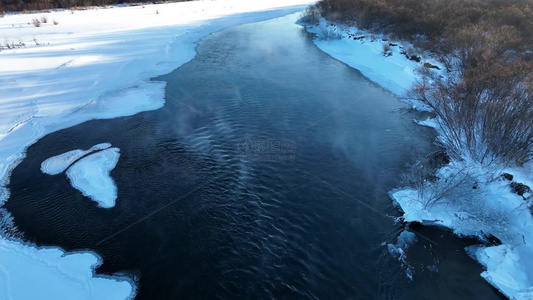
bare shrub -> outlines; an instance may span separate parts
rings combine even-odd
[[[335,26],[331,26],[324,18],[321,18],[319,22],[318,28],[318,32],[317,37],[322,40],[334,40],[339,39],[343,36]]]
[[[471,28],[457,35],[457,48],[446,56],[446,66],[450,72],[443,77],[426,69],[421,71],[422,79],[411,91],[411,95],[431,107],[438,116],[437,120],[442,129],[442,141],[455,159],[471,159],[483,165],[499,162],[508,165],[521,165],[533,159],[533,121],[532,77],[533,63],[501,47],[503,39],[493,36],[499,34],[497,29],[494,33],[487,28],[475,35],[476,28]],[[505,40],[512,42],[513,38],[506,36]]]
[[[43,23],[47,23],[48,22],[48,18],[46,16],[42,16],[40,20],[42,24]]]
[[[350,23],[355,22],[360,29],[379,31],[386,34],[393,33],[400,39],[413,40],[419,37],[427,37],[427,46],[434,50],[440,47],[441,38],[445,32],[459,28],[463,28],[483,20],[500,26],[507,25],[517,28],[521,36],[530,47],[533,42],[533,37],[531,30],[533,23],[531,16],[533,9],[533,4],[530,0],[496,1],[462,0],[381,0],[377,1],[361,0],[321,0],[316,5],[322,16],[328,19]]]
[[[381,0],[377,1],[363,0],[321,0],[316,5],[323,17],[348,23],[355,22],[358,28],[381,34],[392,34],[399,39],[408,40],[419,49],[432,51],[446,68],[447,74],[439,74],[427,68],[421,69],[422,79],[411,91],[411,96],[425,103],[435,111],[443,133],[441,142],[448,148],[450,155],[457,159],[471,159],[482,164],[490,164],[497,161],[509,165],[521,165],[533,159],[533,78],[533,19],[531,15],[533,4],[531,0],[495,1],[463,0]],[[420,61],[420,57],[411,46],[402,51],[409,59]]]
[[[40,27],[41,23],[39,19],[35,18],[32,20],[32,24],[36,27]]]
[[[405,53],[409,56],[412,56],[416,54],[416,53],[415,49],[411,46],[410,46],[406,49]]]
[[[317,6],[310,6],[303,12],[300,21],[307,24],[310,24],[314,25],[319,24],[321,16],[320,11]]]
[[[5,48],[9,49],[13,49],[18,48],[25,47],[25,44],[22,39],[19,39],[18,42],[12,41],[10,41],[6,39],[3,45],[0,44],[0,49]]]
[[[391,47],[388,43],[384,43],[383,46],[383,55],[386,56],[390,56],[392,55],[392,51]]]
[[[455,197],[460,196],[461,193],[471,190],[472,183],[476,181],[463,169],[457,170],[445,178],[438,178],[434,175],[438,168],[429,156],[408,165],[406,171],[400,174],[399,181],[400,185],[405,186],[409,186],[417,191],[417,200],[422,204],[424,209],[426,209],[452,196]]]
[[[59,23],[57,20],[53,20],[53,24],[56,25],[60,24]]]

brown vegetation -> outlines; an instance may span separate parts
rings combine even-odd
[[[495,27],[506,26],[514,27],[524,43],[523,46],[531,48],[533,41],[531,31],[533,27],[533,2],[529,0],[322,0],[317,3],[317,8],[326,19],[345,22],[355,22],[360,29],[371,30],[378,30],[385,33],[390,33],[402,39],[410,39],[414,37],[424,36],[435,44],[439,44],[440,38],[446,35],[450,36],[459,30],[481,22],[494,25]]]
[[[432,51],[447,68],[447,76],[440,76],[429,68],[421,68],[421,81],[411,90],[411,96],[426,103],[435,111],[444,130],[443,142],[451,155],[458,159],[468,157],[484,164],[496,161],[512,165],[520,165],[533,159],[533,2],[529,0],[323,0],[316,4],[321,15],[330,20],[349,23],[363,29],[387,34],[412,42],[419,48]]]
[[[54,9],[65,9],[78,7],[101,6],[126,3],[135,4],[142,2],[135,0],[0,0],[0,16],[3,12],[14,11],[32,11]],[[172,0],[164,2],[179,2],[190,1],[192,0]],[[160,3],[164,1],[149,1],[155,3]]]

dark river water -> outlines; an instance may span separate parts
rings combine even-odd
[[[96,271],[108,274],[125,272],[137,278],[139,299],[503,299],[480,277],[481,267],[467,256],[463,248],[473,243],[432,228],[416,228],[418,242],[409,249],[408,261],[414,271],[413,281],[409,280],[401,263],[388,253],[386,244],[394,242],[405,225],[395,223],[394,218],[400,215],[386,194],[397,185],[396,180],[409,161],[432,152],[433,131],[413,124],[414,113],[392,95],[365,78],[359,73],[318,50],[303,29],[294,24],[297,15],[264,22],[239,26],[208,36],[199,43],[197,58],[168,75],[154,79],[168,81],[164,108],[129,117],[92,121],[48,135],[27,150],[27,158],[13,171],[10,187],[12,194],[5,206],[26,239],[39,245],[58,245],[67,250],[89,249],[101,255],[105,263]],[[50,176],[40,173],[40,163],[47,158],[74,149],[86,149],[103,141],[121,149],[120,161],[111,174],[118,188],[117,206],[103,210],[71,186],[65,175]]]

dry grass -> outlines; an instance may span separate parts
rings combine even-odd
[[[408,40],[414,37],[427,37],[428,41],[437,44],[442,36],[455,33],[461,29],[482,21],[498,26],[510,26],[514,27],[524,42],[523,46],[532,48],[533,38],[531,31],[533,27],[533,2],[528,0],[384,0],[322,0],[317,3],[317,7],[323,16],[330,20],[334,20],[346,22],[355,22],[359,28],[367,30],[378,30],[383,33],[391,33],[399,38]]]
[[[40,27],[41,25],[41,21],[39,19],[35,18],[32,20],[32,24],[36,27]]]
[[[447,75],[442,77],[427,68],[421,68],[421,81],[411,90],[411,96],[431,106],[439,118],[440,124],[444,130],[443,143],[453,157],[459,159],[467,157],[483,164],[489,164],[496,161],[509,165],[521,165],[533,159],[533,35],[533,2],[529,0],[322,0],[315,6],[326,19],[354,24],[361,29],[392,35],[396,38],[410,41],[418,48],[432,51],[446,67]],[[414,55],[415,49],[409,48],[404,52],[409,56]]]

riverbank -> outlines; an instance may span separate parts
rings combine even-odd
[[[165,83],[149,81],[154,77],[170,72],[194,58],[196,42],[211,33],[239,24],[261,21],[300,11],[313,1],[296,0],[290,1],[270,1],[266,3],[253,3],[249,1],[220,1],[191,2],[73,11],[60,11],[32,14],[9,14],[0,19],[0,38],[2,46],[0,53],[0,111],[3,115],[0,124],[0,205],[10,197],[7,188],[10,173],[23,158],[27,148],[46,134],[93,119],[105,119],[132,115],[139,112],[158,109],[164,105]],[[119,276],[105,277],[94,274],[94,268],[101,264],[101,258],[90,252],[67,253],[59,248],[41,248],[21,243],[19,235],[12,231],[12,220],[5,210],[0,210],[0,264],[2,268],[0,275],[1,296],[14,299],[40,298],[45,299],[126,299],[135,296],[135,285],[132,279]]]
[[[500,165],[494,165],[490,167],[477,165],[472,161],[453,161],[437,171],[435,182],[422,181],[418,187],[407,187],[392,191],[389,195],[404,213],[402,221],[420,223],[431,226],[437,226],[451,230],[459,236],[473,236],[488,243],[465,250],[487,269],[480,275],[511,299],[533,299],[533,219],[528,205],[531,201],[531,192],[520,195],[513,193],[511,186],[524,185],[533,187],[533,164],[529,163],[520,168],[506,168]],[[431,68],[433,72],[444,74],[444,67],[427,52],[423,52],[415,56],[406,55],[407,49],[412,48],[410,44],[392,40],[378,34],[372,34],[358,29],[328,22],[322,19],[319,24],[305,24],[308,31],[316,34],[315,44],[320,49],[335,58],[357,69],[364,75],[384,88],[404,99],[407,92],[419,78],[416,71],[419,68]],[[439,133],[438,122],[433,119],[417,121],[421,125],[434,127]],[[421,103],[410,102],[414,109],[428,110],[426,106]]]

